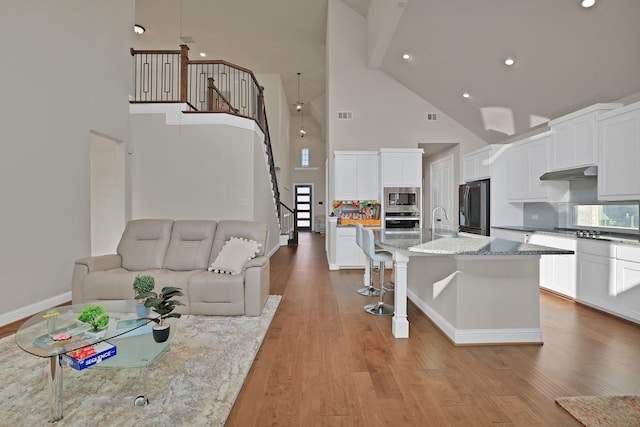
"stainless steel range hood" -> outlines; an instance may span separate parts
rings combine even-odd
[[[539,177],[541,181],[569,181],[592,178],[597,178],[597,166],[589,166],[587,167],[583,167],[570,169],[559,171],[548,172]]]

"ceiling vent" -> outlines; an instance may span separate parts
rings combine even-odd
[[[337,115],[338,120],[352,120],[353,118],[353,112],[349,111],[339,111],[338,110]]]
[[[440,113],[427,113],[427,121],[441,121],[442,119],[442,114]]]
[[[183,43],[191,43],[191,44],[195,43],[194,39],[190,36],[181,36],[180,38]]]

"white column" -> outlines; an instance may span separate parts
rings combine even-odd
[[[392,322],[392,332],[395,338],[409,338],[409,323],[407,317],[407,265],[409,257],[407,252],[400,250],[393,250],[394,268],[394,306],[395,310]]]

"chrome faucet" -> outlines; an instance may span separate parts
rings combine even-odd
[[[432,236],[435,235],[435,224],[436,220],[435,218],[435,214],[438,209],[442,210],[443,215],[445,220],[448,220],[447,214],[445,209],[441,206],[437,206],[433,209],[431,217],[432,224],[431,229]]]

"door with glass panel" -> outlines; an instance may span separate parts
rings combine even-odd
[[[297,227],[298,231],[311,231],[312,223],[312,184],[295,184],[295,208],[297,211]]]

